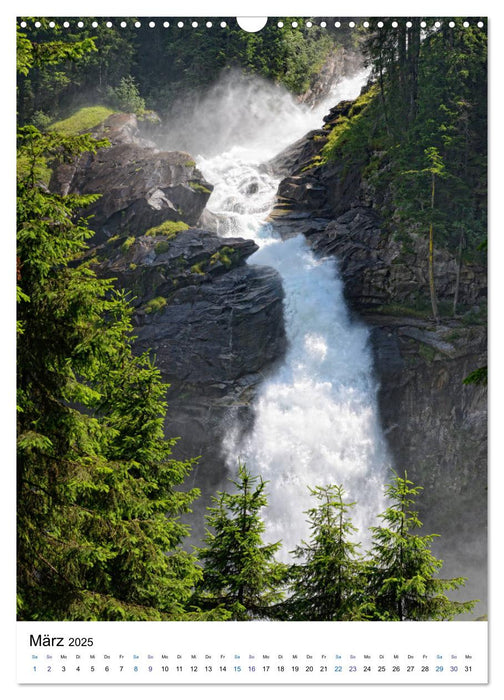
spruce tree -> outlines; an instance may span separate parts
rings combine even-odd
[[[311,534],[310,542],[304,542],[294,550],[293,555],[302,563],[291,565],[290,572],[292,595],[285,605],[291,619],[324,621],[360,619],[362,615],[360,594],[362,590],[362,566],[358,555],[359,545],[349,540],[356,530],[349,517],[349,512],[355,504],[343,501],[344,491],[342,486],[331,485],[310,489],[312,494],[320,503],[307,511]]]
[[[266,484],[261,477],[251,475],[245,465],[239,464],[238,479],[231,482],[236,488],[236,493],[219,492],[213,499],[214,506],[210,507],[207,521],[209,528],[204,539],[206,546],[198,549],[203,568],[203,579],[197,587],[195,599],[197,604],[205,609],[220,606],[231,612],[233,620],[242,620],[271,617],[275,606],[283,597],[283,583],[287,567],[275,560],[275,555],[282,543],[264,544],[262,538],[265,528],[259,512],[268,504],[265,490]]]
[[[428,187],[428,192],[429,206],[425,208],[429,213],[423,217],[428,227],[428,261],[427,263],[428,273],[430,298],[433,318],[437,322],[439,322],[439,318],[437,298],[435,287],[434,264],[434,224],[436,200],[436,189],[437,179],[446,177],[445,168],[442,157],[440,155],[437,148],[431,146],[425,150],[425,157],[428,164],[426,167],[420,170],[408,170],[401,173],[404,175],[428,175],[429,180]]]
[[[412,508],[421,487],[414,486],[405,473],[404,478],[396,474],[385,491],[390,504],[380,516],[384,525],[370,528],[373,534],[371,557],[368,570],[369,582],[366,596],[373,602],[376,609],[374,619],[403,621],[408,620],[450,620],[459,614],[471,611],[476,601],[452,602],[443,592],[457,589],[465,584],[465,578],[440,579],[436,577],[442,566],[442,561],[433,556],[430,547],[435,535],[420,535],[412,532],[422,526],[417,513]]]
[[[131,310],[123,293],[114,289],[112,280],[98,279],[87,251],[87,240],[93,235],[77,212],[97,197],[61,196],[49,192],[39,178],[49,162],[71,159],[106,145],[86,135],[74,137],[40,133],[33,125],[19,130],[18,221],[18,344],[17,348],[18,436],[17,506],[18,616],[19,620],[136,620],[187,619],[186,604],[200,573],[194,558],[180,547],[188,531],[179,521],[179,515],[188,511],[198,491],[178,491],[193,462],[172,459],[173,440],[165,439],[163,431],[166,386],[147,355],[135,356],[132,351]],[[32,52],[23,38],[21,70],[29,71]],[[57,45],[49,53],[51,62],[57,61]]]

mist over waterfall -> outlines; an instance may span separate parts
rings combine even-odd
[[[292,230],[292,236],[283,242],[266,218],[273,205],[279,181],[263,164],[310,130],[321,126],[323,115],[340,100],[356,98],[366,79],[364,72],[338,82],[325,102],[312,110],[296,103],[286,91],[260,80],[228,81],[208,93],[196,113],[205,116],[206,127],[199,125],[200,115],[185,133],[191,135],[184,146],[199,154],[196,161],[205,178],[215,186],[207,207],[215,217],[218,234],[253,238],[260,247],[248,263],[271,266],[281,274],[285,294],[284,309],[288,347],[284,363],[263,380],[253,407],[254,425],[244,437],[238,424],[229,426],[224,444],[229,472],[235,474],[239,461],[268,481],[269,506],[265,515],[267,541],[283,540],[282,558],[289,559],[289,552],[309,534],[304,511],[315,504],[307,488],[329,484],[342,484],[349,500],[358,502],[351,517],[360,531],[357,536],[364,544],[369,536],[367,530],[383,507],[383,485],[387,478],[388,458],[377,415],[377,388],[374,378],[367,328],[349,318],[335,259],[316,259],[302,235]]]
[[[357,97],[369,74],[367,69],[339,81],[313,109],[300,102],[284,87],[273,83],[256,75],[245,74],[238,70],[230,70],[205,92],[178,100],[166,118],[168,128],[162,144],[167,150],[186,150],[190,153],[205,158],[213,158],[229,154],[236,149],[235,153],[248,153],[247,160],[256,165],[263,163],[312,129],[321,128],[323,116],[342,99],[352,99]],[[219,183],[211,181],[215,186]]]

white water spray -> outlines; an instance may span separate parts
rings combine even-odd
[[[238,429],[229,431],[225,443],[229,469],[235,473],[239,459],[253,472],[268,480],[269,507],[265,517],[267,528],[265,541],[283,540],[283,559],[309,534],[304,511],[316,505],[307,488],[329,484],[342,484],[349,499],[358,502],[351,519],[359,529],[359,538],[364,544],[368,539],[368,528],[383,509],[383,484],[387,477],[388,457],[379,425],[375,384],[366,328],[350,319],[344,299],[336,261],[332,259],[316,259],[301,233],[283,242],[265,220],[273,204],[279,181],[266,172],[260,165],[311,129],[320,127],[323,116],[338,100],[356,98],[365,79],[364,73],[340,82],[326,102],[312,111],[294,103],[288,94],[278,91],[277,101],[271,99],[272,86],[264,94],[258,89],[253,92],[258,124],[256,130],[244,129],[250,135],[244,142],[240,129],[228,133],[228,150],[217,155],[198,157],[198,166],[214,188],[207,208],[218,216],[220,234],[253,238],[261,248],[250,259],[251,263],[273,266],[281,273],[285,295],[284,308],[288,349],[283,365],[263,382],[255,402],[253,430],[242,438]]]

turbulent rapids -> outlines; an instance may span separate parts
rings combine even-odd
[[[388,458],[377,415],[377,386],[374,379],[367,329],[350,318],[344,299],[336,260],[315,258],[302,235],[293,230],[288,240],[281,240],[271,224],[265,222],[274,202],[279,181],[263,165],[285,147],[321,124],[323,116],[338,100],[356,98],[364,80],[362,73],[339,83],[325,102],[312,111],[295,103],[283,92],[273,105],[268,95],[255,88],[253,103],[258,126],[243,138],[243,127],[228,133],[228,150],[198,157],[198,166],[215,188],[207,207],[217,219],[219,235],[252,238],[260,247],[248,262],[273,267],[281,274],[285,294],[284,311],[289,350],[282,365],[266,377],[255,400],[253,428],[244,438],[238,428],[229,430],[224,444],[230,473],[236,472],[238,461],[246,463],[248,468],[268,481],[269,507],[265,515],[267,541],[283,540],[283,558],[308,534],[304,511],[312,505],[308,487],[333,483],[343,485],[349,499],[359,502],[352,515],[362,543],[368,539],[366,530],[383,507],[383,484],[387,477]],[[241,105],[252,95],[250,86]]]

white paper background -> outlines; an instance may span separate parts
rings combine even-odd
[[[59,0],[10,2],[5,0],[0,11],[2,94],[1,122],[3,127],[1,182],[2,220],[2,243],[0,280],[3,312],[3,335],[1,343],[2,415],[2,492],[4,496],[2,511],[2,619],[0,649],[0,686],[6,698],[84,698],[92,694],[93,698],[195,698],[256,698],[259,694],[274,698],[369,697],[374,699],[403,697],[458,698],[501,697],[504,687],[502,561],[502,528],[499,516],[503,490],[502,469],[503,465],[502,418],[499,399],[503,384],[504,363],[501,358],[504,322],[502,318],[502,274],[499,263],[504,259],[501,213],[496,209],[502,196],[503,119],[501,98],[504,36],[502,3],[493,2],[457,1],[410,3],[389,0],[381,2],[328,2],[313,0],[259,0],[243,2],[220,0],[164,2],[149,0],[143,2],[92,0],[65,2]],[[489,16],[490,142],[490,356],[491,368],[490,395],[490,463],[489,486],[491,523],[490,528],[490,684],[478,686],[335,686],[290,685],[286,686],[17,686],[15,678],[16,623],[15,618],[15,453],[14,446],[15,346],[14,321],[15,317],[14,266],[15,195],[14,180],[15,148],[15,16],[167,16],[287,16],[468,16]]]

